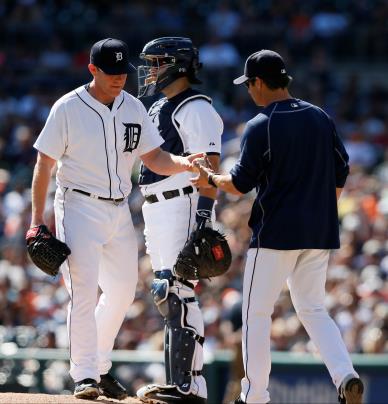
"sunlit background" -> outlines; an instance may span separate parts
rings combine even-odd
[[[23,357],[23,348],[67,348],[66,315],[68,296],[61,277],[49,279],[27,259],[24,237],[30,221],[30,186],[36,155],[33,145],[55,100],[72,89],[91,80],[87,68],[90,46],[98,40],[107,37],[120,38],[128,43],[133,65],[141,64],[138,55],[147,41],[160,36],[189,36],[199,49],[204,66],[200,73],[203,84],[198,88],[213,98],[214,105],[224,120],[222,170],[227,173],[238,157],[240,137],[245,123],[258,112],[243,86],[233,86],[232,79],[241,74],[247,55],[263,48],[275,49],[282,55],[294,80],[290,88],[292,95],[316,104],[332,115],[350,156],[351,172],[339,204],[342,248],[333,254],[327,277],[327,307],[338,325],[350,352],[357,354],[388,354],[388,114],[388,2],[371,0],[322,0],[156,1],[2,0],[0,7],[0,391],[14,391],[60,393],[72,391],[72,384],[67,374],[68,366],[62,351],[51,351],[46,360]],[[240,198],[219,194],[217,227],[226,231],[234,257],[231,269],[225,276],[201,283],[198,290],[206,327],[204,348],[209,364],[217,351],[239,352],[240,311],[244,258],[250,234],[247,224],[254,193]],[[143,200],[136,185],[130,197],[130,206],[138,236],[140,275],[135,302],[129,311],[116,341],[116,349],[140,351],[145,359],[148,352],[163,349],[163,322],[152,302],[149,288],[153,275],[145,252],[141,206]],[[279,352],[317,353],[297,318],[285,288],[273,314],[272,349]],[[147,362],[132,362],[126,359],[114,366],[116,374],[132,394],[144,382],[164,380],[163,367],[151,359]],[[296,382],[281,374],[271,380],[273,393],[279,402],[314,402],[316,390],[305,394],[306,401],[293,392],[282,398]],[[228,380],[239,379],[238,360],[230,373],[226,359],[219,380],[210,387],[213,400],[222,400]],[[327,372],[322,374],[316,383],[328,383],[321,390],[321,397],[336,397]],[[385,388],[378,376],[366,375],[368,395]],[[56,183],[53,179],[46,211],[47,223],[54,232],[52,202]],[[128,78],[127,90],[137,95],[136,75]],[[382,371],[388,381],[388,366]],[[146,107],[153,101],[145,99]],[[238,390],[238,384],[228,389]]]

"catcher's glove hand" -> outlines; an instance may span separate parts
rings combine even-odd
[[[65,261],[67,257],[71,252],[67,245],[56,238],[52,234],[44,224],[31,228],[27,231],[26,236],[27,247],[29,255],[34,264],[44,272],[49,275],[54,276],[58,274],[60,265]]]
[[[203,278],[210,278],[224,274],[228,269],[231,263],[231,252],[226,239],[220,232],[204,225],[199,225],[197,229],[193,231],[189,239],[178,256],[174,269],[176,274],[184,279],[191,280],[197,280]]]

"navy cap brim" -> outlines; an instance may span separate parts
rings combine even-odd
[[[126,66],[119,66],[114,68],[108,69],[104,69],[100,68],[105,74],[109,75],[113,75],[128,74],[136,72],[137,70],[131,63],[127,63],[129,64],[125,67]]]
[[[249,79],[246,75],[243,75],[233,80],[233,82],[235,85],[239,85],[244,83],[245,82]]]

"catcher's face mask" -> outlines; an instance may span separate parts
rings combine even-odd
[[[145,55],[143,52],[140,56],[146,64],[138,66],[138,97],[151,96],[158,93],[169,84],[176,80],[176,73],[179,72],[183,73],[187,70],[182,67],[177,68],[175,56],[153,55]]]
[[[160,93],[164,88],[179,78],[186,76],[191,84],[199,84],[202,82],[195,76],[201,67],[199,60],[198,50],[193,45],[191,39],[182,37],[161,37],[153,40],[146,44],[139,56],[145,63],[138,67],[138,97],[149,96]]]

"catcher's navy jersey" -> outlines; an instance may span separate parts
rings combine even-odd
[[[348,156],[330,117],[318,107],[299,99],[289,99],[272,103],[254,118],[248,122],[241,143],[241,157],[231,171],[233,184],[241,193],[246,193],[256,187],[258,191],[252,210],[249,225],[253,232],[250,247],[259,247],[283,250],[300,249],[332,249],[339,248],[339,240],[336,189],[344,186],[349,171]]]

